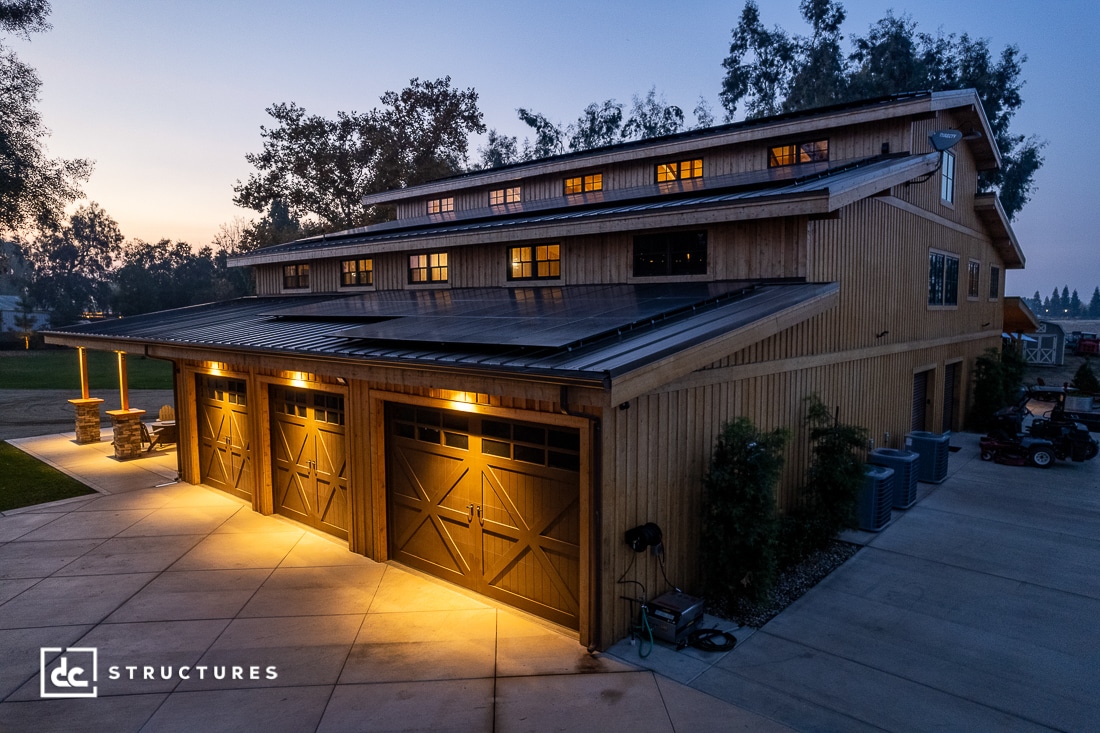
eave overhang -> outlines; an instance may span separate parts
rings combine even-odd
[[[1001,257],[1005,267],[1009,269],[1025,269],[1025,258],[1019,243],[996,193],[990,192],[977,194],[975,198],[974,207],[976,213],[985,226],[991,238],[992,244]]]
[[[1004,300],[1003,330],[1010,333],[1033,333],[1039,330],[1040,324],[1039,320],[1034,314],[1023,299],[1017,296],[1007,296]]]

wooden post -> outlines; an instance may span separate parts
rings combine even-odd
[[[90,398],[89,389],[89,384],[87,358],[87,353],[85,347],[78,347],[78,356],[80,377],[81,389],[81,399],[86,400]]]
[[[118,360],[118,369],[120,393],[121,410],[126,411],[130,409],[128,399],[128,381],[126,365],[126,354],[122,350],[117,352]]]

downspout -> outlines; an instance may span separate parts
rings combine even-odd
[[[591,653],[597,651],[599,641],[602,637],[602,608],[599,577],[601,564],[601,557],[600,553],[602,525],[601,518],[602,452],[602,430],[601,416],[571,409],[568,402],[568,387],[564,384],[560,388],[560,413],[589,420],[592,427],[594,449],[592,453],[592,484],[591,493],[593,509],[592,576],[589,591],[592,595],[592,636],[586,649]]]

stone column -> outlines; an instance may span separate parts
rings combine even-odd
[[[100,442],[100,419],[99,406],[104,400],[96,398],[84,398],[67,400],[75,406],[76,416],[75,422],[76,432],[76,443],[83,444]]]
[[[107,414],[112,421],[114,436],[114,451],[116,459],[123,460],[138,457],[141,453],[142,436],[141,431],[141,418],[146,411],[138,409],[130,409],[128,410],[108,410]]]

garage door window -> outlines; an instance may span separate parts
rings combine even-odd
[[[442,445],[463,450],[469,450],[469,420],[467,416],[438,410],[400,406],[395,406],[394,411],[393,430],[399,436],[437,445]]]

